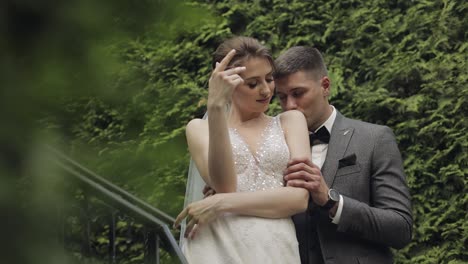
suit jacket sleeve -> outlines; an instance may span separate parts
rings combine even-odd
[[[393,133],[391,129],[387,127],[379,127],[376,133],[376,137],[371,160],[370,193],[369,204],[344,196],[344,204],[340,221],[336,231],[350,233],[356,236],[390,246],[396,248],[402,248],[410,242],[412,231],[412,222],[410,196],[403,169],[402,159]]]

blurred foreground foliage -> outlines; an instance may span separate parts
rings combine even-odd
[[[60,189],[64,186],[70,187],[62,172],[51,165],[42,143],[53,144],[89,168],[154,205],[174,215],[180,207],[185,186],[180,164],[187,159],[185,141],[181,133],[171,136],[172,129],[150,125],[160,122],[153,117],[158,111],[163,119],[167,114],[160,108],[162,101],[157,90],[170,85],[145,74],[141,67],[151,68],[148,58],[137,51],[150,51],[149,42],[154,46],[173,41],[183,32],[194,30],[209,19],[199,7],[185,4],[181,1],[81,1],[52,1],[7,0],[0,3],[0,94],[0,113],[2,124],[0,131],[0,210],[7,213],[8,218],[2,221],[5,232],[1,238],[2,263],[72,263],[84,261],[80,253],[84,246],[78,243],[86,227],[79,225],[84,197],[82,191],[72,184],[71,189]],[[108,219],[97,201],[90,199],[93,212],[86,212],[93,224],[92,251],[106,260],[107,254]],[[127,263],[141,263],[143,254],[142,246],[143,238],[136,236],[132,248],[126,248],[128,232],[142,228],[127,221],[118,221],[117,243],[119,258]],[[61,230],[57,208],[64,204],[67,209],[67,230]],[[69,235],[69,252],[64,255],[61,235],[63,231]],[[167,134],[165,138],[159,137],[163,132]]]
[[[465,116],[468,112],[467,61],[467,3],[459,0],[434,1],[414,0],[339,1],[273,0],[239,1],[100,1],[36,2],[11,0],[4,3],[0,13],[2,38],[0,43],[2,84],[0,114],[3,120],[0,143],[2,186],[17,184],[14,175],[27,176],[50,170],[36,151],[38,143],[50,139],[88,167],[175,217],[182,206],[188,159],[184,135],[184,126],[190,119],[202,116],[205,110],[206,87],[210,72],[210,55],[222,40],[233,35],[246,35],[258,38],[271,48],[275,55],[294,45],[314,45],[324,53],[332,80],[332,103],[347,116],[393,127],[399,143],[413,199],[414,225],[414,241],[404,249],[396,252],[396,263],[462,263],[468,261],[468,255],[465,250],[468,234],[467,199],[468,128]],[[32,185],[28,193],[18,194],[15,189],[3,187],[2,208],[25,216],[26,222],[16,225],[30,227],[23,233],[10,229],[18,244],[35,229],[37,220],[52,218],[47,210],[37,212],[18,208],[16,201],[23,197],[45,203],[35,208],[45,208],[57,198],[51,193],[43,194],[44,182],[52,177],[48,176],[20,182],[21,186]],[[276,101],[270,110],[272,114],[280,112]],[[39,236],[37,242],[49,239]],[[48,134],[40,133],[45,126]]]

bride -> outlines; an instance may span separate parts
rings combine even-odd
[[[234,37],[223,42],[214,53],[213,70],[210,80],[207,107],[208,120],[196,119],[189,122],[186,129],[189,150],[198,171],[205,183],[215,190],[216,194],[188,205],[177,217],[175,226],[179,225],[183,219],[187,218],[187,239],[182,238],[181,247],[189,263],[300,263],[298,247],[294,226],[290,216],[306,210],[308,204],[309,194],[306,189],[283,186],[283,172],[290,158],[311,158],[306,121],[303,114],[297,111],[289,111],[274,117],[265,114],[274,92],[273,72],[274,68],[272,57],[268,50],[255,39],[247,37]]]

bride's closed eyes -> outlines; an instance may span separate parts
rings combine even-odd
[[[255,81],[249,82],[248,80],[247,84],[249,87],[250,88],[254,89],[258,84],[259,83],[257,79],[253,80]],[[272,77],[267,77],[266,79],[265,77],[265,81],[268,83],[270,83],[274,81]]]

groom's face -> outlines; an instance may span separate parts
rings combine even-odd
[[[319,79],[313,78],[311,73],[303,71],[300,71],[275,80],[277,95],[280,101],[280,105],[284,111],[291,110],[299,110],[305,115],[308,127],[310,131],[313,131],[321,125],[328,118],[329,108],[328,98],[330,81],[326,76]]]

